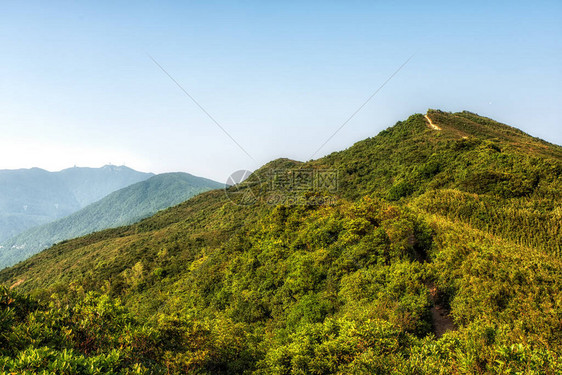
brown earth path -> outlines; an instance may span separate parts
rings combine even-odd
[[[428,122],[430,127],[435,130],[442,130],[439,126],[435,125],[432,121],[428,116],[426,113],[424,116],[425,118]]]
[[[456,328],[452,318],[449,313],[449,311],[443,304],[440,300],[437,287],[433,284],[428,285],[428,286],[432,301],[433,301],[433,306],[431,309],[432,320],[435,337],[439,338],[448,331],[457,329]]]

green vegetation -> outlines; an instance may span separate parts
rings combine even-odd
[[[255,174],[265,176],[269,169],[336,169],[340,171],[336,205],[311,204],[320,192],[291,192],[304,198],[301,205],[268,205],[264,199],[251,206],[234,205],[222,191],[209,191],[135,224],[99,232],[58,244],[1,273],[0,281],[12,290],[3,289],[0,322],[2,348],[0,364],[5,372],[86,373],[210,373],[300,374],[361,373],[439,374],[484,373],[558,374],[562,372],[562,228],[562,149],[476,114],[429,111],[428,115],[442,130],[431,129],[422,115],[416,115],[348,149],[311,162],[300,163],[282,159],[269,163]],[[442,335],[436,335],[442,322],[434,317],[438,307],[455,324]],[[249,187],[267,197],[264,178]]]
[[[202,192],[223,187],[224,185],[214,181],[184,173],[167,173],[158,175],[116,191],[71,215],[45,225],[30,229],[3,243],[3,250],[0,254],[0,268],[12,265],[58,242],[85,235],[99,230],[131,224],[154,214],[160,210],[176,205]]]

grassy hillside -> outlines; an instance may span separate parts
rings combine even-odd
[[[66,364],[118,372],[187,373],[327,374],[332,373],[558,373],[562,371],[561,224],[562,148],[532,137],[506,125],[467,112],[449,113],[429,110],[428,117],[440,130],[430,127],[427,118],[418,114],[342,151],[305,164],[281,159],[262,167],[238,194],[250,191],[258,197],[254,205],[234,205],[230,199],[237,191],[204,193],[131,226],[107,230],[56,245],[11,268],[0,271],[0,281],[13,290],[4,292],[22,312],[1,332],[21,339],[11,342],[3,352],[4,368],[14,371],[51,365],[66,352]],[[337,188],[301,190],[297,179],[312,175],[308,171],[337,171]],[[270,205],[271,197],[279,191],[300,205]],[[336,197],[328,204],[317,204],[320,197]],[[24,334],[31,321],[37,334]],[[94,312],[99,318],[91,329],[88,325]]]
[[[75,167],[56,172],[50,172],[37,168],[13,170],[0,170],[0,242],[8,239],[28,229],[68,215],[98,200],[116,190],[151,177],[152,174],[135,171],[127,167],[105,166],[101,168],[81,168]]]
[[[0,268],[12,265],[58,242],[105,229],[130,224],[152,215],[161,210],[180,203],[202,192],[223,187],[220,183],[185,173],[166,173],[158,175],[116,191],[71,215],[53,222],[31,229],[3,243],[3,250],[0,254]]]

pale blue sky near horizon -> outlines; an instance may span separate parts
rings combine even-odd
[[[184,171],[223,182],[236,169],[255,169],[279,156],[308,161],[317,148],[413,53],[414,57],[315,157],[346,148],[358,141],[373,135],[414,113],[424,113],[430,107],[454,112],[468,110],[516,127],[555,144],[562,144],[562,1],[437,2],[305,1],[247,1],[129,2],[89,1],[0,2],[0,169],[39,167],[54,171],[75,165],[95,167],[110,163],[153,172]],[[150,60],[151,55],[191,94],[255,160],[249,158]]]

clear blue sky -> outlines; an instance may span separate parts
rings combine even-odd
[[[283,156],[305,161],[412,53],[417,54],[340,133],[323,148],[319,156],[345,148],[415,113],[434,108],[450,111],[468,110],[499,120],[554,143],[562,144],[562,1],[448,2],[392,2],[353,1],[250,1],[126,2],[118,1],[64,2],[31,2],[3,1],[0,7],[0,168],[41,167],[51,170],[72,166],[100,166],[110,162],[152,172],[185,171],[223,181],[236,169],[254,169],[272,159]],[[252,161],[199,110],[146,55],[150,54],[254,157]]]

